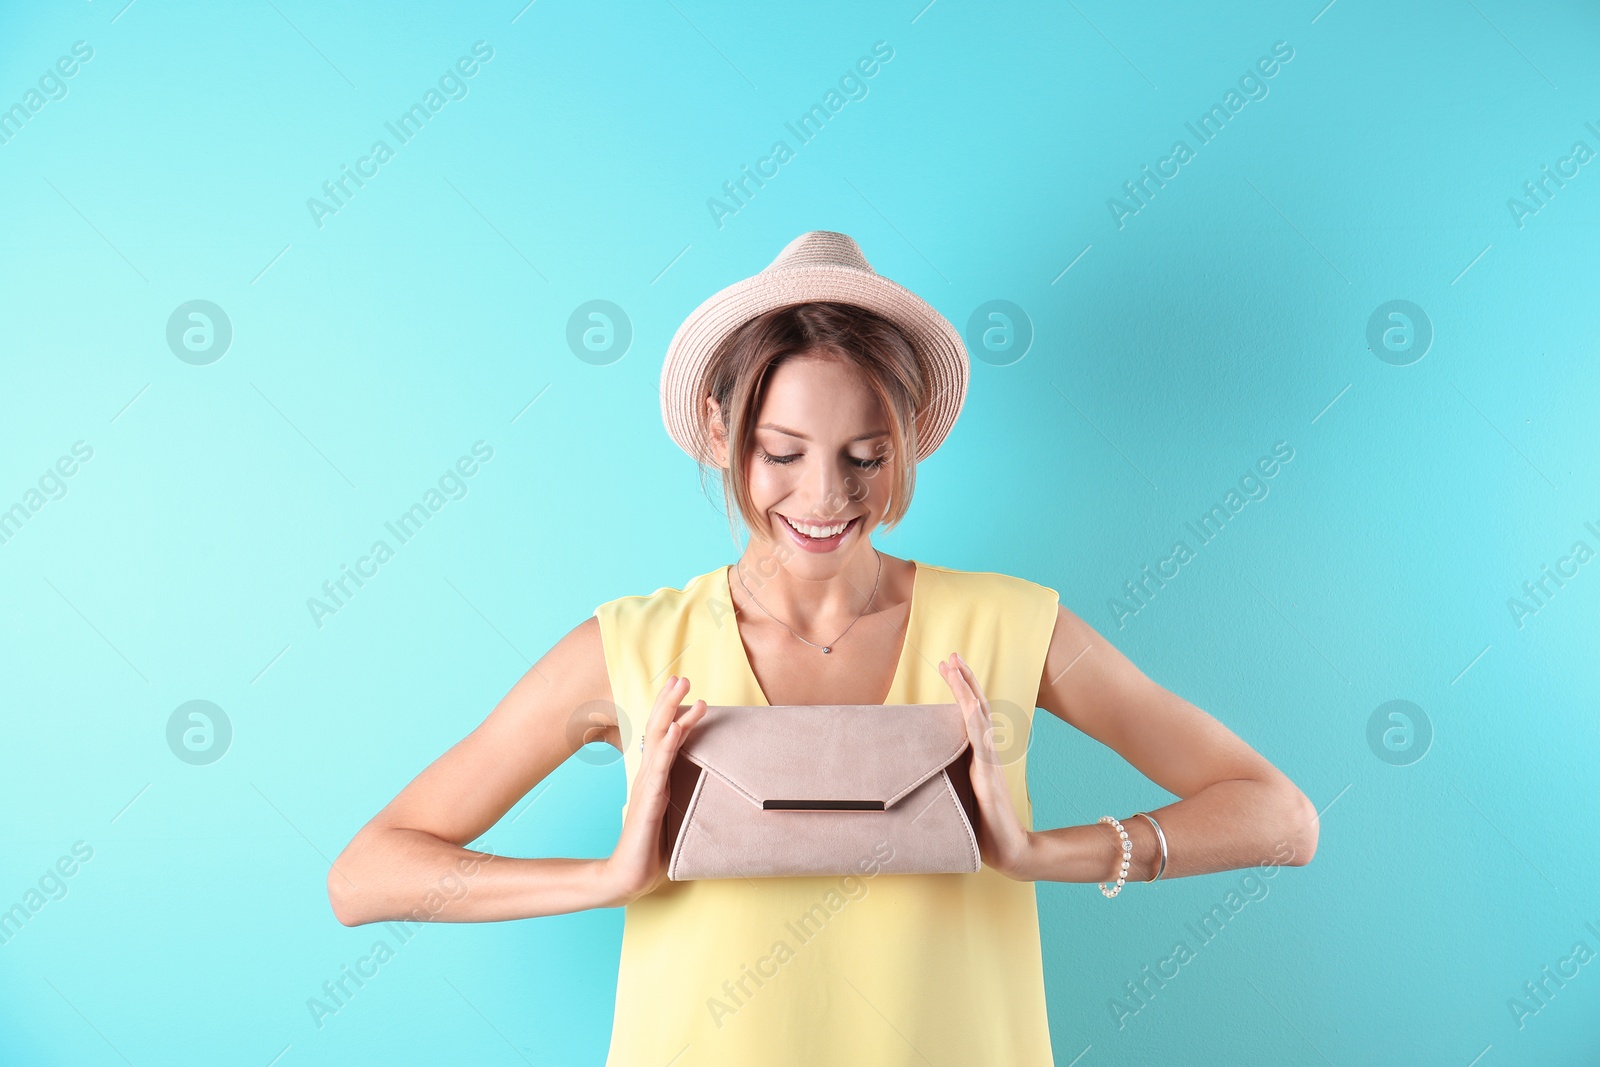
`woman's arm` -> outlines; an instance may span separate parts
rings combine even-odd
[[[1162,880],[1260,865],[1305,865],[1313,857],[1318,837],[1318,814],[1313,804],[1291,780],[1212,716],[1152,681],[1089,625],[1061,605],[1041,680],[1038,705],[1115,751],[1157,785],[1183,799],[1150,811],[1166,837],[1169,856]],[[1121,864],[1120,838],[1108,824],[1090,824],[1031,832],[1029,852],[1013,878],[1076,882],[1113,882]],[[1121,821],[1134,847],[1126,881],[1148,880],[1157,870],[1160,850],[1155,831],[1147,820],[1111,811]]]
[[[610,859],[504,858],[463,848],[489,829],[516,803],[585,742],[584,719],[605,724],[605,740],[621,748],[597,621],[593,616],[568,633],[520,679],[477,728],[421,772],[349,842],[329,871],[327,886],[335,917],[346,926],[396,919],[473,922],[532,917],[623,904],[627,895],[612,876]]]

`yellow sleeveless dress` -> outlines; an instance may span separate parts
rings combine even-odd
[[[891,874],[670,881],[626,906],[608,1067],[976,1067],[1052,1067],[1034,883],[1011,880],[986,865],[976,874]],[[955,699],[937,670],[938,660],[958,651],[974,671],[995,715],[997,750],[1021,824],[1033,828],[1026,776],[1027,741],[1059,598],[1056,590],[1004,574],[956,570],[914,561],[916,566],[905,642],[886,703],[945,703]],[[614,700],[624,714],[622,743],[629,795],[640,765],[639,733],[668,674],[690,677],[690,698],[724,705],[767,705],[735,624],[727,565],[673,588],[615,599],[596,608]]]

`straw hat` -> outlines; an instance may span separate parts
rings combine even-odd
[[[859,305],[886,317],[903,331],[920,361],[931,393],[927,408],[917,416],[918,462],[926,459],[944,441],[963,405],[970,375],[968,354],[959,331],[928,303],[909,290],[873,271],[854,240],[843,233],[813,230],[796,238],[762,271],[722,289],[700,305],[680,325],[669,344],[663,364],[660,388],[662,417],[670,436],[687,454],[701,462],[714,463],[714,457],[698,451],[697,432],[704,418],[703,401],[691,392],[724,336],[754,316],[774,309],[803,302],[833,301]]]

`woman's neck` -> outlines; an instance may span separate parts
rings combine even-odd
[[[735,565],[734,590],[753,600],[752,609],[759,615],[762,608],[795,630],[805,633],[844,624],[864,614],[869,605],[879,611],[884,607],[890,561],[866,542],[859,546],[835,573],[809,577],[805,551],[785,546],[775,552],[768,543],[753,539]]]

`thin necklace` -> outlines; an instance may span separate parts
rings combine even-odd
[[[874,549],[878,559],[878,570],[874,585],[873,591],[866,605],[853,621],[840,635],[827,645],[818,645],[804,638],[764,607],[745,584],[737,562],[735,563],[734,568],[741,585],[754,602],[767,614],[786,628],[795,636],[812,647],[819,648],[825,654],[831,652],[832,644],[837,642],[845,634],[873,603],[878,585],[881,578],[882,558],[881,553]]]

